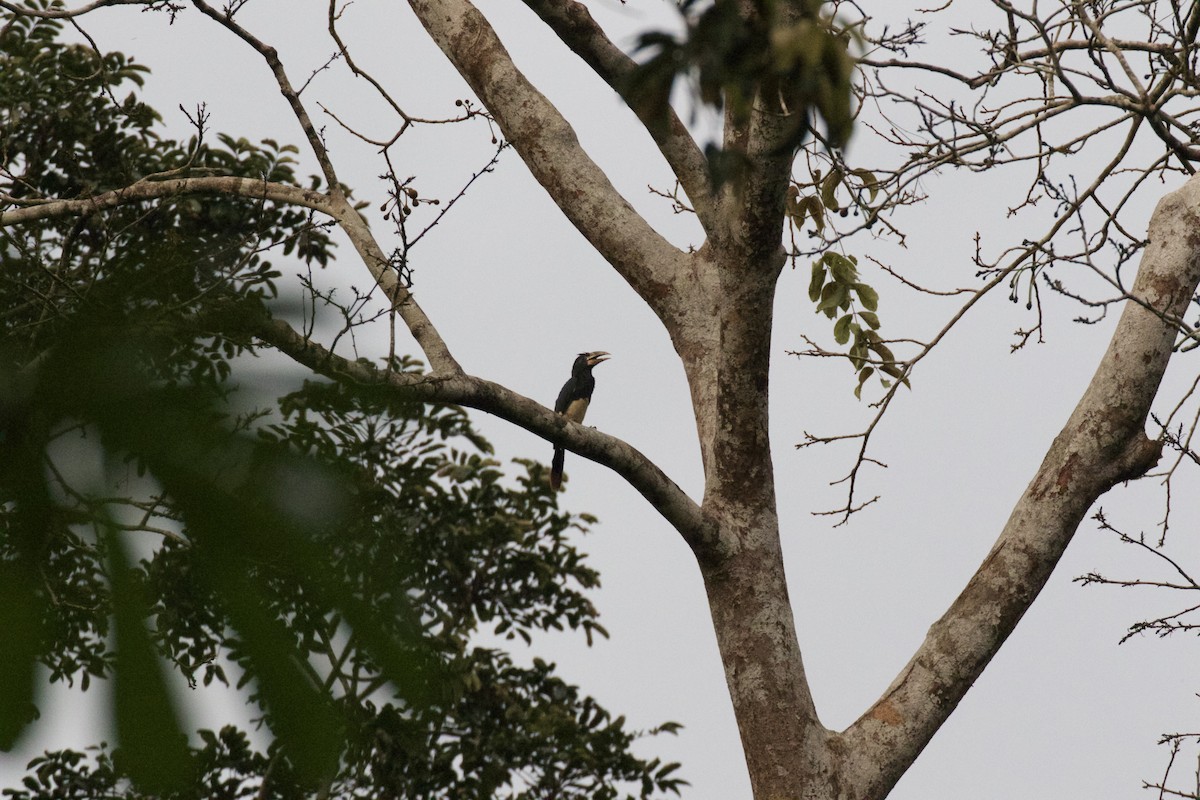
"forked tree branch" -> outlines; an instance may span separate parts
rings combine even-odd
[[[260,40],[233,19],[230,12],[224,13],[216,11],[204,0],[192,0],[193,5],[201,12],[239,37],[257,52],[264,59],[271,70],[282,95],[287,101],[302,130],[330,188],[331,196],[336,197],[342,193],[342,187],[323,141],[300,98],[298,91],[293,87],[275,48]]]
[[[1149,239],[1132,292],[1142,303],[1128,302],[1106,353],[1070,419],[1051,446],[1034,479],[1016,505],[997,543],[951,607],[930,629],[922,645],[885,694],[843,734],[849,750],[857,755],[857,778],[867,789],[856,796],[881,796],[895,783],[961,700],[1042,589],[1092,503],[1115,484],[1144,475],[1159,459],[1162,444],[1148,439],[1144,430],[1148,412],[1173,351],[1178,331],[1168,320],[1183,313],[1200,283],[1200,178],[1193,178],[1160,201],[1150,222]]]
[[[329,187],[327,213],[331,215],[350,239],[359,256],[377,283],[382,288],[420,347],[434,370],[443,373],[460,373],[461,369],[436,329],[399,278],[399,274],[372,234],[364,219],[353,206],[339,180],[322,138],[312,121],[297,91],[293,86],[275,48],[262,41],[232,19],[231,14],[218,12],[202,0],[192,0],[195,7],[233,33],[254,49],[267,63],[305,136]]]
[[[442,338],[406,287],[402,283],[362,217],[343,196],[333,197],[317,191],[274,182],[238,177],[207,177],[154,179],[144,178],[127,187],[80,199],[35,201],[0,197],[2,201],[26,205],[0,212],[0,227],[29,223],[39,220],[72,216],[84,216],[124,205],[188,195],[215,194],[284,203],[309,208],[332,217],[346,234],[376,282],[389,298],[434,370],[443,375],[462,372]]]
[[[672,313],[672,280],[686,269],[689,258],[660,235],[627,202],[581,146],[573,129],[553,104],[531,84],[517,68],[489,22],[469,0],[410,0],[410,4],[423,26],[489,111],[537,180],[570,221],[661,318]]]
[[[625,98],[629,80],[637,63],[610,40],[583,3],[573,0],[525,0],[526,5],[578,56],[602,79],[619,94]],[[711,236],[715,230],[717,211],[708,172],[707,160],[688,130],[673,109],[668,109],[666,126],[660,124],[635,105],[630,105],[650,134],[684,190],[704,230]]]

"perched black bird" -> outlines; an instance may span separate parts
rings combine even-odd
[[[593,367],[609,358],[610,354],[602,351],[580,353],[573,363],[571,376],[563,386],[555,403],[555,411],[565,416],[573,422],[582,423],[595,387],[595,380],[592,373]],[[564,449],[556,446],[554,449],[549,483],[554,490],[558,490],[561,484],[565,454]]]

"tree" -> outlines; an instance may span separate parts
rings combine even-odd
[[[680,185],[670,196],[680,211],[694,213],[704,237],[686,249],[676,247],[632,208],[585,150],[562,114],[523,75],[483,14],[468,0],[410,0],[411,11],[476,97],[459,106],[463,119],[486,115],[562,212],[660,320],[687,374],[704,472],[704,497],[697,502],[634,447],[602,432],[573,425],[509,388],[466,374],[410,290],[410,214],[425,198],[394,170],[385,217],[396,225],[390,250],[342,191],[332,158],[277,50],[240,23],[241,4],[218,9],[198,0],[190,4],[260,54],[294,113],[329,189],[307,191],[279,182],[142,181],[83,200],[62,199],[5,211],[0,220],[14,226],[185,193],[210,192],[296,203],[334,220],[427,358],[428,372],[413,374],[346,358],[278,317],[239,318],[240,329],[322,376],[422,400],[458,404],[488,412],[614,470],[669,522],[693,551],[704,582],[755,797],[884,797],[953,711],[1033,602],[1093,503],[1113,486],[1146,475],[1168,441],[1187,457],[1190,435],[1146,436],[1146,420],[1178,341],[1196,337],[1185,317],[1200,280],[1200,265],[1188,229],[1199,186],[1190,181],[1162,195],[1145,238],[1126,220],[1156,191],[1149,179],[1194,171],[1188,99],[1195,90],[1194,36],[1200,8],[1175,2],[1065,3],[1039,15],[998,0],[972,7],[974,44],[964,65],[912,58],[938,11],[889,27],[855,3],[718,1],[705,9],[685,3],[687,30],[679,36],[650,33],[642,65],[617,46],[584,4],[525,0],[549,31],[630,104]],[[861,467],[872,464],[870,440],[903,387],[919,385],[919,364],[987,294],[1003,285],[1037,311],[1046,288],[1100,308],[1124,305],[1109,349],[984,560],[887,690],[847,730],[831,731],[820,722],[805,674],[784,572],[768,421],[768,383],[775,289],[788,261],[813,261],[812,297],[845,353],[813,344],[807,354],[848,358],[863,389],[885,378],[877,414],[861,434],[811,437],[808,443],[859,442],[839,520],[861,511]],[[878,292],[863,280],[856,255],[869,234],[902,238],[925,179],[941,170],[999,171],[1027,167],[1028,191],[1012,213],[1031,215],[1053,205],[1046,230],[997,249],[980,241],[977,264],[983,283],[955,293],[966,299],[925,342],[883,339]],[[702,148],[667,99],[680,75],[696,79],[700,103],[722,103],[721,143]],[[396,137],[377,141],[383,154],[419,121],[358,65],[337,29],[344,9],[331,5],[328,24],[342,62],[374,85],[399,118]],[[877,138],[881,164],[856,164],[843,145],[854,112],[856,137]],[[1079,189],[1072,175],[1080,152],[1105,152],[1100,170]],[[1096,284],[1061,276],[1072,265],[1103,282]],[[1122,267],[1140,255],[1137,278],[1130,282]],[[1036,323],[1018,344],[1041,332]]]
[[[497,644],[557,629],[606,636],[587,594],[599,581],[568,536],[595,520],[560,512],[534,461],[506,473],[460,407],[406,400],[372,388],[308,381],[268,407],[248,408],[236,381],[261,384],[245,366],[258,347],[237,328],[275,300],[273,252],[319,268],[333,248],[323,228],[287,205],[219,196],[202,203],[193,197],[23,229],[5,240],[0,542],[6,652],[0,701],[0,738],[6,750],[37,710],[34,664],[44,665],[52,682],[113,680],[117,750],[53,751],[33,760],[22,788],[5,789],[10,797],[454,797],[639,797],[679,789],[674,764],[636,757],[630,747],[643,736],[564,680],[542,659],[523,665]],[[93,195],[152,172],[162,179],[181,170],[295,182],[291,148],[218,136],[218,145],[164,139],[155,131],[158,114],[136,97],[146,69],[124,56],[61,43],[59,22],[13,15],[0,33],[0,60],[7,78],[0,92],[4,191],[13,202],[46,194]],[[237,686],[276,740],[263,752],[237,724],[201,733],[192,747],[157,660],[162,656],[191,684]],[[420,364],[397,356],[388,365],[397,374],[417,372]],[[103,469],[86,469],[88,448],[108,459]]]

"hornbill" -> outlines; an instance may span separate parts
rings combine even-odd
[[[595,380],[592,373],[593,368],[610,357],[609,353],[602,351],[580,353],[573,363],[571,376],[562,387],[555,403],[555,411],[562,414],[575,423],[582,423],[588,407],[595,385]],[[555,491],[560,488],[562,477],[565,452],[562,447],[554,446],[550,478],[550,485]]]

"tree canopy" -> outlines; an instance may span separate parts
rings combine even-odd
[[[645,797],[679,788],[674,766],[631,754],[639,733],[558,676],[552,663],[513,657],[499,643],[532,641],[540,631],[568,629],[605,636],[587,592],[599,584],[572,537],[595,520],[560,511],[537,462],[502,467],[460,407],[400,399],[376,389],[309,380],[271,401],[277,385],[253,365],[260,348],[236,321],[299,311],[277,297],[278,259],[320,269],[333,255],[327,231],[304,211],[255,197],[182,196],[7,232],[3,241],[2,310],[0,588],[6,656],[0,669],[0,732],[7,749],[37,714],[39,666],[51,681],[83,686],[112,679],[115,748],[50,752],[34,760],[22,787],[4,790],[9,797],[310,797]],[[45,196],[90,197],[140,180],[165,181],[180,175],[297,182],[291,147],[218,135],[210,146],[200,109],[197,137],[182,143],[161,136],[158,113],[137,99],[147,69],[126,56],[63,42],[57,21],[9,16],[0,32],[0,191],[11,201]],[[254,717],[189,736],[182,686],[215,683],[241,688]],[[261,750],[245,725],[267,724],[272,743]],[[398,355],[386,369],[408,375],[421,365]]]

